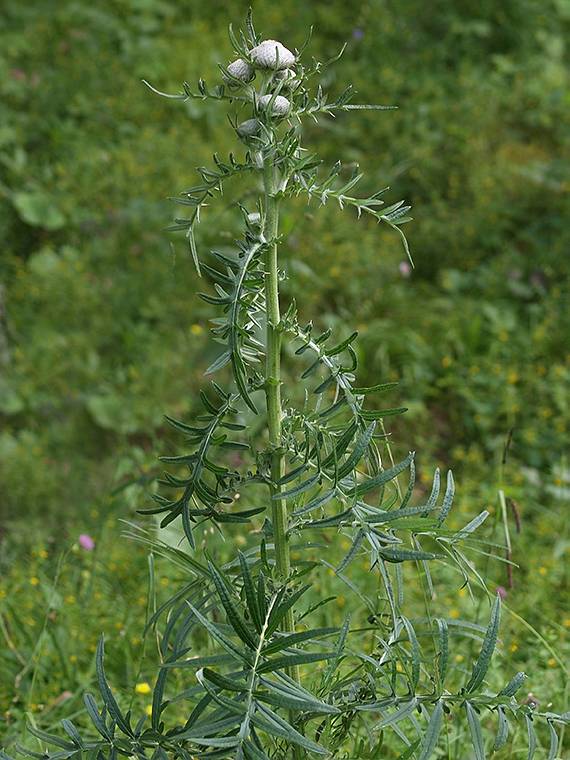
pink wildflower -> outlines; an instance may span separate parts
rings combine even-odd
[[[90,535],[86,534],[80,534],[79,539],[79,543],[82,548],[87,551],[92,551],[95,547],[95,541]]]

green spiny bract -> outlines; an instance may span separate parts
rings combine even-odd
[[[319,159],[301,146],[301,124],[343,111],[382,110],[383,106],[353,104],[351,86],[333,101],[312,81],[326,66],[315,61],[305,66],[302,49],[292,52],[275,40],[260,40],[248,16],[245,33],[230,33],[236,59],[221,70],[223,82],[210,89],[202,79],[194,91],[186,82],[177,98],[227,101],[240,157],[214,158],[212,168],[199,168],[200,181],[177,198],[190,211],[170,228],[185,231],[196,268],[210,283],[202,298],[217,309],[211,332],[221,351],[206,371],[208,375],[230,368],[234,386],[228,391],[215,382],[199,394],[203,411],[193,423],[167,419],[186,440],[186,451],[161,459],[172,469],[164,475],[154,506],[144,512],[160,515],[161,527],[180,520],[188,545],[175,550],[136,526],[129,535],[185,567],[189,582],[154,614],[146,628],[157,632],[161,665],[154,689],[152,715],[135,720],[121,708],[106,680],[102,639],[96,661],[102,709],[90,694],[84,700],[95,733],[84,739],[71,721],[63,721],[66,740],[29,728],[43,743],[57,747],[51,758],[131,756],[161,758],[379,757],[383,743],[399,747],[400,757],[427,759],[435,752],[446,715],[465,722],[477,760],[485,756],[485,743],[499,749],[508,740],[509,720],[524,722],[531,748],[536,744],[533,721],[540,716],[550,727],[550,759],[556,756],[558,740],[554,726],[569,717],[537,712],[530,705],[517,703],[515,695],[525,679],[521,672],[497,693],[485,685],[498,638],[501,600],[494,598],[488,628],[431,616],[429,603],[434,594],[432,568],[447,562],[464,581],[484,584],[467,555],[476,545],[472,535],[488,515],[484,511],[458,532],[445,527],[456,489],[450,472],[442,495],[439,470],[435,472],[430,496],[417,505],[413,498],[415,479],[414,452],[394,462],[383,420],[407,410],[372,401],[394,390],[394,382],[362,387],[357,383],[357,332],[338,338],[301,322],[294,301],[280,314],[278,254],[287,249],[278,225],[280,204],[300,195],[324,205],[329,199],[385,223],[400,234],[410,208],[402,202],[385,205],[382,191],[363,197],[353,194],[362,174],[355,172],[346,178],[340,161],[325,172]],[[246,175],[260,192],[256,205],[238,205],[245,231],[234,247],[199,258],[194,231],[209,200],[237,175]],[[210,522],[222,531],[228,523],[252,523],[257,541],[222,564],[196,551],[196,528]],[[357,607],[340,628],[309,625],[317,610],[336,598],[319,599],[312,587],[326,572],[353,595]],[[480,640],[478,657],[464,676],[452,666],[450,639],[463,633]],[[426,617],[411,620],[404,613],[404,571],[415,572],[426,599]],[[380,581],[376,598],[350,580],[351,563],[364,558]],[[284,343],[290,344],[304,393],[284,383],[279,364]],[[185,714],[181,720],[176,694],[167,693],[169,674],[179,669],[193,674],[184,696]],[[193,635],[198,628],[207,634],[210,644],[207,655],[193,649]],[[333,563],[328,547],[341,535],[349,548]],[[247,504],[250,487],[265,487],[270,497]],[[498,725],[496,738],[486,739],[492,720]],[[353,623],[364,612],[368,626]]]

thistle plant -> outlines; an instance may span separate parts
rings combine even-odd
[[[210,88],[202,79],[195,90],[185,82],[182,93],[164,97],[217,101],[227,107],[237,149],[225,160],[215,154],[211,168],[199,168],[199,183],[181,193],[177,202],[189,212],[170,228],[185,232],[197,272],[208,283],[201,297],[215,309],[211,331],[220,351],[205,374],[222,374],[200,392],[201,413],[191,422],[166,418],[186,441],[178,456],[161,457],[168,468],[147,514],[157,515],[161,527],[179,523],[182,543],[174,549],[155,529],[132,524],[128,534],[183,570],[187,582],[150,616],[145,630],[156,634],[160,664],[153,692],[152,715],[139,718],[124,710],[105,678],[103,639],[96,655],[99,699],[87,694],[84,702],[93,730],[84,734],[71,720],[63,721],[64,739],[31,727],[32,735],[56,750],[27,754],[37,758],[183,758],[384,758],[428,760],[446,739],[455,757],[483,758],[507,745],[510,728],[522,726],[531,758],[542,741],[551,760],[558,755],[558,727],[570,717],[541,711],[515,697],[526,676],[516,672],[508,683],[492,687],[491,659],[499,641],[501,598],[490,599],[487,627],[433,615],[437,584],[455,574],[459,585],[487,590],[473,560],[483,544],[476,533],[489,514],[483,511],[457,531],[447,527],[456,489],[451,472],[442,480],[436,469],[429,496],[416,498],[414,452],[394,462],[383,420],[406,410],[378,403],[396,384],[358,385],[357,331],[339,337],[302,320],[294,299],[284,304],[279,291],[285,275],[287,244],[279,226],[280,206],[299,196],[316,206],[331,202],[387,225],[406,241],[400,227],[410,219],[404,201],[386,205],[382,191],[362,197],[356,192],[362,174],[346,172],[340,161],[327,172],[316,155],[302,145],[302,125],[347,112],[387,109],[383,106],[354,104],[351,85],[332,101],[315,81],[329,64],[305,60],[305,47],[292,51],[279,41],[260,39],[249,15],[243,32],[229,34],[236,58],[221,68],[219,83]],[[194,233],[206,208],[238,174],[245,184],[244,202],[234,206],[244,231],[232,250],[199,252]],[[315,625],[342,590],[354,602],[340,627]],[[478,653],[465,671],[452,663],[463,636],[475,640]],[[426,607],[420,618],[405,613],[406,594],[419,589]],[[243,552],[233,550],[232,527],[236,525],[249,526],[249,543]],[[201,545],[205,525],[227,534],[227,542]],[[350,570],[366,560],[370,586],[357,587]],[[331,579],[336,591],[324,599],[316,590],[323,574]],[[176,673],[185,688],[177,693],[171,686]],[[343,552],[334,548],[340,540],[350,547]]]

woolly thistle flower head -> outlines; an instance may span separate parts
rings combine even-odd
[[[227,65],[227,73],[231,76],[224,75],[224,79],[230,83],[232,83],[232,79],[236,79],[246,83],[251,81],[255,76],[255,72],[252,66],[248,62],[241,58],[239,58]]]
[[[285,116],[289,113],[291,106],[290,101],[285,97],[280,95],[274,96],[270,94],[262,96],[258,99],[258,107],[264,111],[271,108],[271,115],[279,117]]]
[[[285,69],[276,72],[274,76],[275,81],[281,84],[283,88],[290,90],[294,90],[301,85],[301,80],[297,76],[295,72],[291,69]]]
[[[250,58],[254,65],[262,69],[272,69],[277,70],[288,69],[295,65],[296,60],[294,54],[278,41],[272,40],[265,40],[253,48],[250,52]]]
[[[237,126],[236,130],[238,134],[241,138],[247,138],[256,136],[260,131],[261,126],[261,122],[257,119],[248,119],[241,123]]]

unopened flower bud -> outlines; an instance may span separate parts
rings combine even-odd
[[[249,224],[259,226],[261,223],[261,214],[258,212],[252,212],[247,215],[247,220]]]
[[[287,69],[293,66],[296,60],[294,54],[279,42],[274,40],[265,40],[251,50],[250,55],[252,61],[255,66],[264,69]]]
[[[246,61],[240,58],[227,65],[227,72],[235,79],[237,79],[243,82],[249,82],[256,76],[252,66]],[[227,82],[232,82],[231,78],[225,75],[224,78]]]
[[[245,138],[256,136],[260,132],[261,123],[256,119],[249,119],[237,125],[237,132],[240,137]]]
[[[267,94],[259,98],[258,105],[261,110],[268,109],[272,101],[271,112],[273,116],[286,116],[289,112],[291,105],[288,99],[280,95],[275,96]]]
[[[282,83],[282,87],[290,90],[294,90],[301,84],[301,80],[297,77],[294,71],[290,69],[285,69],[275,73],[275,79],[278,83]]]

